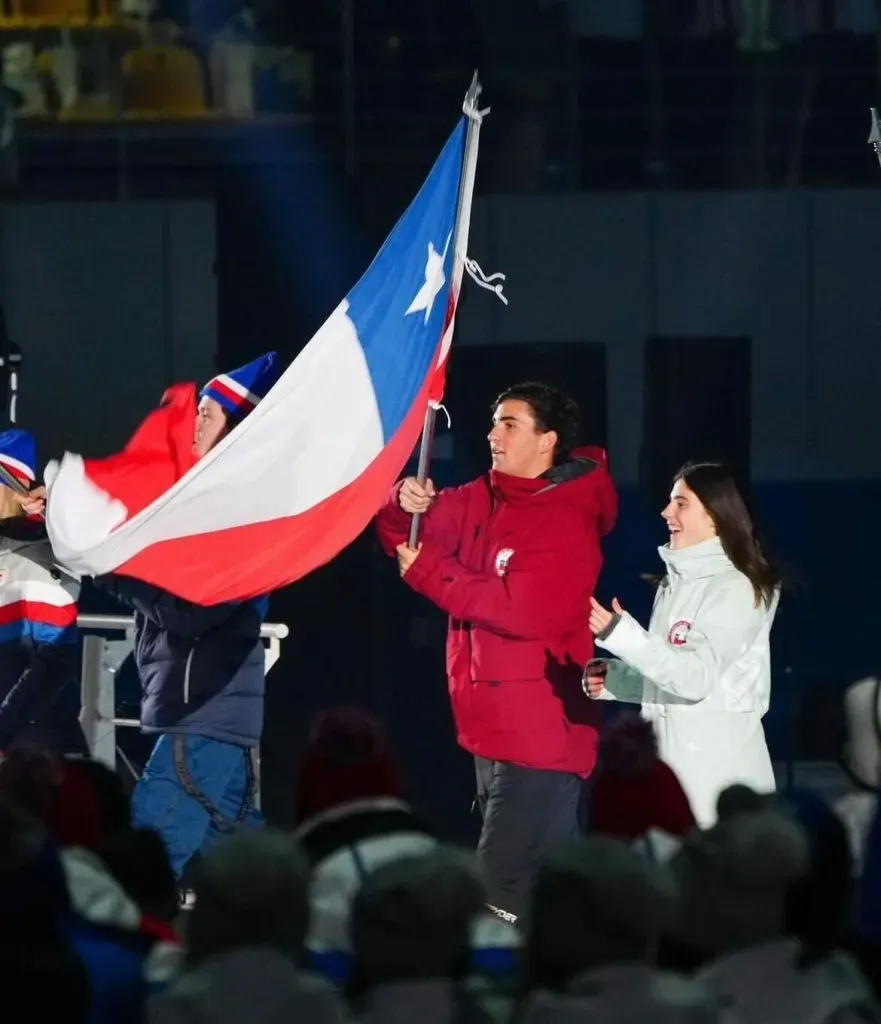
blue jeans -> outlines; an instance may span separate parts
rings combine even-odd
[[[202,736],[186,734],[163,734],[158,740],[132,796],[132,815],[134,827],[153,828],[164,840],[175,876],[180,878],[188,862],[197,852],[204,853],[222,837],[241,827],[259,827],[264,824],[263,817],[254,805],[255,792],[254,751],[242,747]]]

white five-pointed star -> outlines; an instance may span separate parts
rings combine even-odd
[[[444,270],[444,264],[450,240],[451,232],[447,237],[443,253],[438,253],[431,241],[429,241],[424,282],[406,311],[406,315],[425,310],[425,323],[427,324],[430,317],[434,301],[446,282]]]

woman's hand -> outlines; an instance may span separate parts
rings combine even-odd
[[[604,659],[593,659],[587,663],[584,673],[582,683],[585,694],[594,700],[600,698],[605,688],[605,682],[608,670],[608,662]]]
[[[411,548],[406,542],[397,545],[396,550],[400,575],[403,578],[411,567],[420,554],[422,547],[420,543],[416,549]]]
[[[603,634],[624,612],[617,599],[613,599],[611,612],[603,606],[591,596],[591,607],[589,617],[589,627],[592,633],[596,636]]]

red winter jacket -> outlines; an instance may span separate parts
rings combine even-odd
[[[582,670],[593,653],[593,639],[587,626],[589,605],[602,564],[601,539],[614,526],[618,497],[606,467],[605,451],[593,448],[574,451],[572,459],[534,480],[493,472],[461,487],[442,491],[423,520],[422,552],[405,576],[406,583],[450,615],[447,649],[449,686],[459,742],[467,750],[482,757],[535,767],[589,775],[596,762],[600,708],[582,692]],[[409,532],[410,517],[399,508],[397,486],[379,515],[376,525],[384,548],[391,556]]]

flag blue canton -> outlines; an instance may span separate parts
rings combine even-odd
[[[348,314],[357,331],[374,388],[385,440],[393,436],[411,409],[430,372],[444,328],[454,260],[454,232],[464,155],[466,120],[463,116],[448,140],[424,184],[361,279],[348,295]]]

